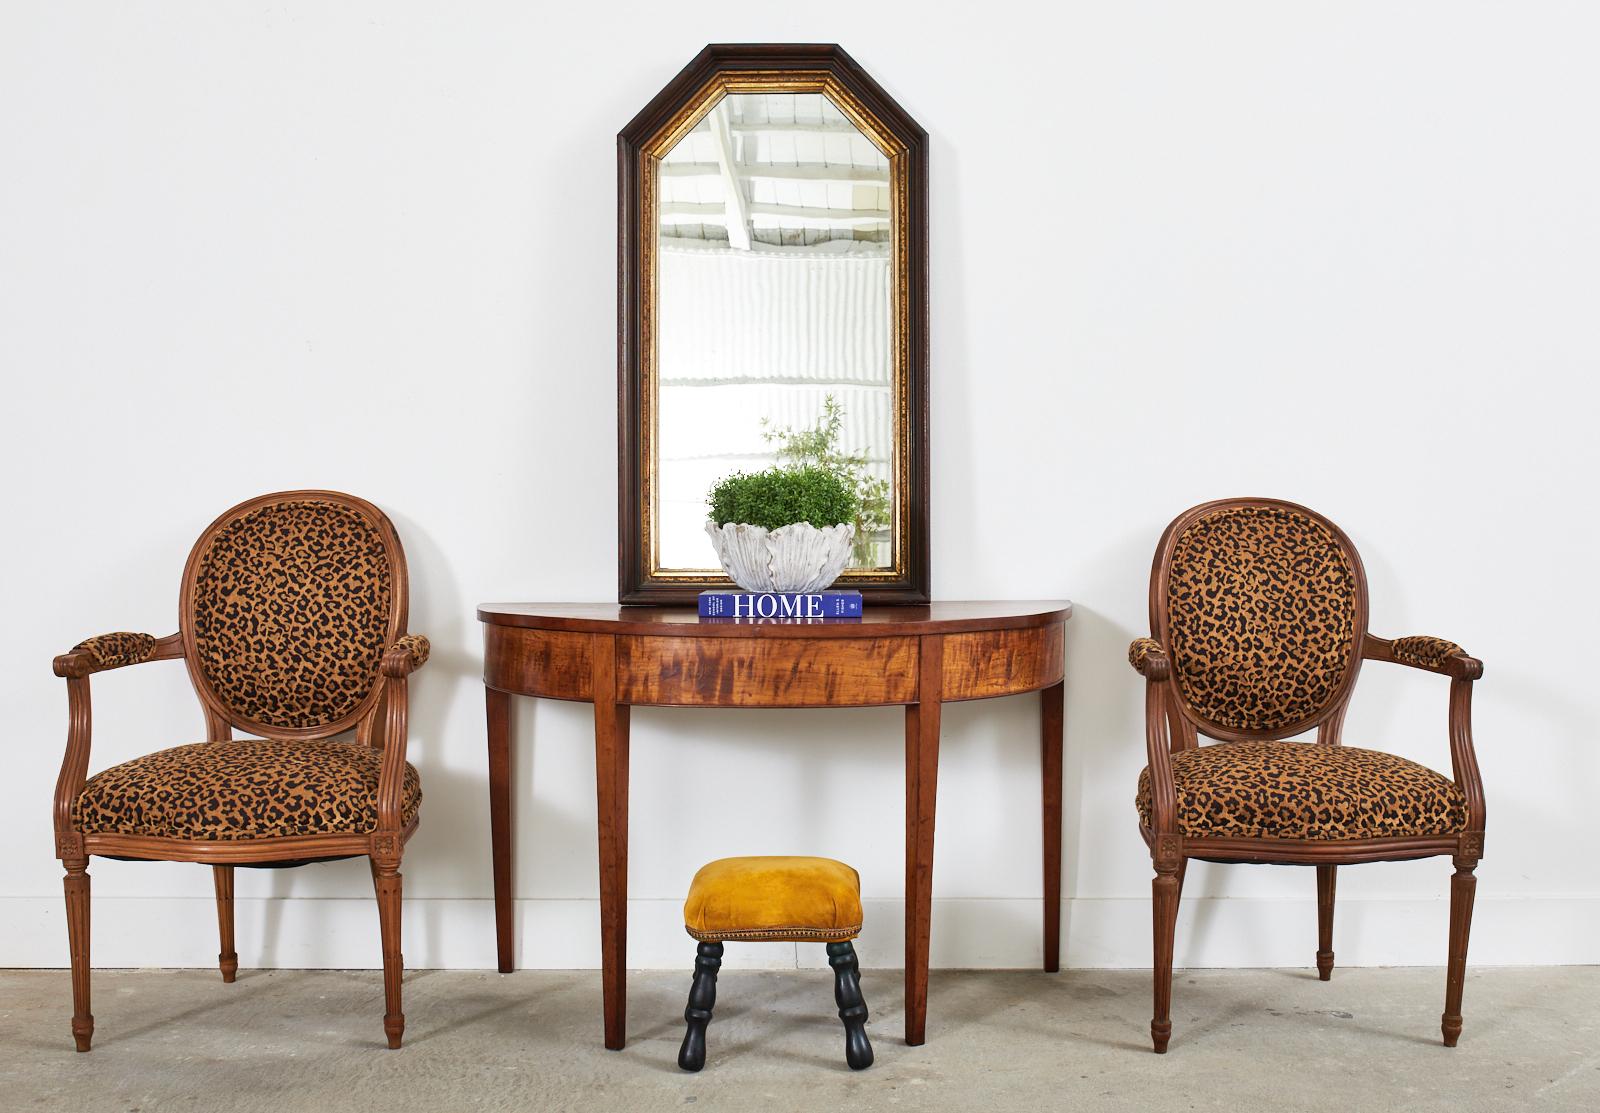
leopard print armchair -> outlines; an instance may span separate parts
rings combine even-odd
[[[422,795],[419,773],[406,759],[408,678],[430,655],[427,638],[407,632],[408,584],[404,552],[389,518],[367,501],[331,491],[296,491],[261,496],[228,510],[205,531],[191,552],[182,580],[178,633],[162,638],[124,632],[89,638],[55,660],[55,672],[67,680],[70,712],[68,745],[54,801],[57,854],[64,864],[74,999],[72,1030],[79,1051],[89,1051],[94,1025],[89,1006],[89,856],[195,862],[212,866],[221,941],[219,964],[224,982],[235,980],[233,897],[234,866],[280,867],[359,855],[370,857],[379,907],[386,1001],[385,1030],[390,1048],[401,1042],[400,864],[405,844],[418,827]],[[96,672],[150,661],[183,659],[206,718],[206,737],[112,766],[90,776],[89,677]]]
[[[1326,982],[1333,970],[1332,929],[1337,866],[1449,855],[1454,865],[1446,1003],[1440,1026],[1446,1046],[1455,1046],[1461,1030],[1460,1004],[1476,867],[1483,851],[1484,798],[1470,727],[1471,686],[1483,667],[1453,642],[1434,637],[1378,638],[1368,633],[1368,590],[1359,554],[1338,526],[1302,506],[1267,498],[1212,502],[1186,511],[1169,526],[1158,545],[1149,591],[1151,635],[1132,642],[1128,661],[1145,680],[1147,763],[1138,780],[1135,809],[1155,867],[1155,1009],[1150,1031],[1156,1052],[1165,1052],[1170,1038],[1171,973],[1176,913],[1188,860],[1315,865],[1318,873],[1319,977]],[[1453,769],[1449,777],[1392,753],[1343,745],[1342,724],[1362,660],[1393,662],[1451,677],[1449,733]],[[1315,742],[1293,740],[1314,731]]]

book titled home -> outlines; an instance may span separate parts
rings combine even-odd
[[[714,618],[818,619],[861,617],[862,613],[862,597],[859,590],[831,590],[805,593],[756,592],[707,590],[700,593],[698,599],[699,617]]]

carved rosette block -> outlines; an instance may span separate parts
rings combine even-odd
[[[71,832],[58,832],[56,836],[56,856],[61,860],[85,858],[85,850],[83,837],[81,833],[75,831]]]
[[[1152,849],[1152,856],[1155,867],[1158,871],[1167,872],[1177,870],[1183,861],[1181,837],[1172,835],[1157,836]]]
[[[400,839],[398,835],[390,833],[381,833],[373,836],[372,847],[372,853],[374,857],[383,858],[395,858],[399,856],[401,847]]]

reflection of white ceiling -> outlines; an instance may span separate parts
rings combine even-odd
[[[807,249],[741,250],[696,248],[666,248],[659,254],[658,312],[656,316],[657,376],[662,386],[740,384],[748,383],[890,387],[891,381],[892,309],[887,253],[877,245],[831,244]]]
[[[889,238],[889,168],[884,154],[821,93],[737,94],[727,96],[661,160],[658,211],[663,238],[711,241],[745,251],[775,245],[802,247],[842,240],[886,244]]]

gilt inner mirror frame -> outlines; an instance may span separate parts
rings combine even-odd
[[[836,44],[709,45],[619,133],[619,602],[647,604],[690,603],[701,590],[729,585],[704,530],[708,487],[727,473],[819,461],[843,472],[862,498],[851,559],[837,584],[881,603],[923,603],[929,599],[927,141],[924,130]]]

